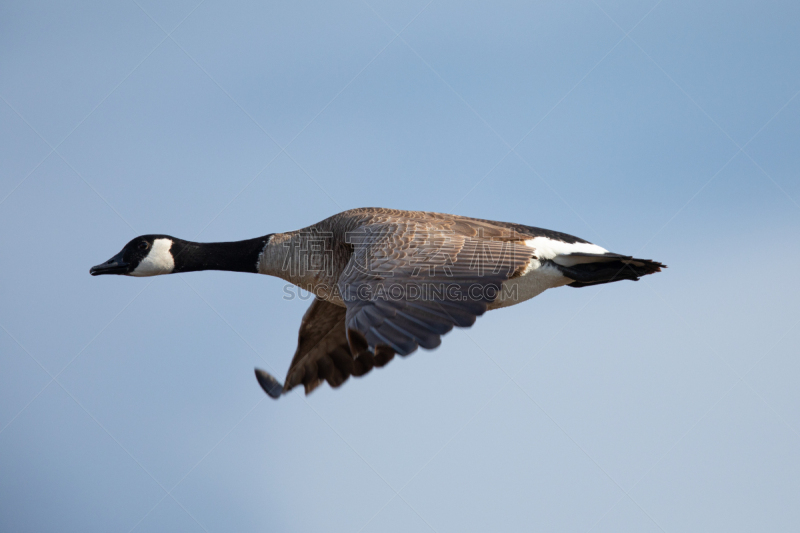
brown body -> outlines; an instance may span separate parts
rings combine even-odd
[[[455,326],[468,327],[486,310],[512,305],[531,298],[546,289],[568,284],[577,287],[634,278],[661,270],[660,263],[609,253],[604,249],[571,235],[518,224],[477,219],[454,215],[373,208],[363,208],[343,212],[301,230],[272,235],[258,262],[259,273],[277,276],[318,296],[304,316],[299,333],[298,347],[283,385],[264,371],[256,371],[260,384],[274,398],[301,383],[308,394],[324,380],[336,388],[351,375],[361,376],[375,366],[383,366],[397,354],[408,355],[420,346],[430,349],[437,347],[443,335]]]

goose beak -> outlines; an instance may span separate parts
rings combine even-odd
[[[121,252],[104,263],[91,267],[90,274],[94,276],[105,274],[127,274],[129,270],[129,264],[123,260],[123,253]]]

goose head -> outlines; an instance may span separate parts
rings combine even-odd
[[[125,245],[120,252],[107,261],[91,268],[89,273],[94,276],[98,275],[109,274],[136,276],[151,276],[171,273],[175,271],[176,263],[176,258],[173,254],[173,246],[178,239],[165,235],[144,235],[135,238]]]

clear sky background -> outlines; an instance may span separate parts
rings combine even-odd
[[[90,2],[1,2],[0,14],[0,530],[11,532],[373,532],[556,531],[563,532],[800,531],[800,275],[800,2],[656,1],[460,2],[449,0],[283,1],[102,1]],[[252,376],[255,365],[284,377],[308,299],[283,300],[283,282],[262,276],[208,272],[145,279],[89,276],[88,267],[108,259],[136,234],[161,233],[204,241],[236,240],[300,228],[346,209],[367,206],[439,211],[539,226],[578,235],[616,252],[663,261],[670,269],[642,280],[580,289],[562,288],[480,318],[473,329],[451,332],[436,352],[420,351],[333,391],[325,385],[306,399],[298,389],[276,402],[266,397]]]

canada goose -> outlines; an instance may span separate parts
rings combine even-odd
[[[419,348],[434,349],[454,326],[469,327],[487,310],[514,305],[537,295],[547,289],[561,286],[582,287],[640,277],[660,271],[665,265],[658,262],[616,254],[574,236],[535,227],[445,214],[372,208],[347,210],[304,229],[235,242],[195,243],[164,235],[145,235],[132,239],[115,257],[90,269],[91,275],[112,274],[147,276],[205,270],[222,270],[273,275],[316,294],[300,325],[298,346],[283,384],[263,370],[255,369],[258,382],[269,396],[277,398],[302,382],[307,395],[324,380],[336,388],[352,376],[362,376],[376,366],[383,367],[397,354],[405,356]]]

